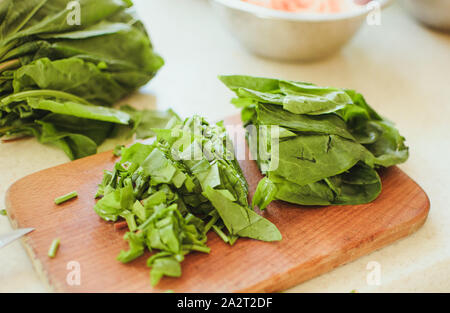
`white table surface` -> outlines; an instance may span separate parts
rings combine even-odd
[[[223,29],[206,0],[135,0],[137,10],[147,26],[157,51],[164,57],[166,64],[154,79],[131,102],[139,101],[139,106],[156,106],[162,109],[171,107],[181,115],[202,114],[213,121],[238,112],[229,102],[232,95],[215,77],[219,74],[247,74],[314,82],[318,84],[352,88],[362,92],[370,104],[384,115],[395,121],[410,146],[410,159],[400,167],[423,187],[431,199],[431,209],[427,222],[418,232],[387,247],[293,288],[288,291],[301,292],[349,292],[354,289],[360,292],[450,292],[450,181],[450,125],[450,35],[435,32],[418,25],[396,3],[382,12],[382,26],[364,26],[351,43],[335,56],[319,62],[307,64],[290,64],[260,59],[249,54]],[[67,162],[66,156],[54,147],[42,145],[30,138],[10,143],[0,143],[0,209],[3,204],[6,190],[16,180],[39,170]],[[19,241],[0,249],[0,292],[29,292],[46,291]],[[369,272],[366,267],[371,260],[381,264],[381,284],[377,286],[368,285],[366,279]],[[10,223],[6,217],[0,216],[0,234],[11,231]],[[103,150],[112,147],[110,142]]]

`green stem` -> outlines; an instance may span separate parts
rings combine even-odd
[[[13,41],[11,42],[5,46],[4,45],[1,49],[0,47],[0,59],[4,57],[8,52],[9,50],[15,46],[15,41]]]
[[[53,240],[48,252],[48,255],[50,258],[54,258],[59,247],[60,243],[60,240],[61,239],[57,238]]]
[[[13,68],[17,68],[20,64],[20,60],[18,59],[14,59],[0,63],[0,73],[2,73],[2,72]]]
[[[204,232],[207,233],[210,229],[217,221],[219,217],[218,213],[216,212],[218,211],[214,211],[215,215],[214,214],[208,223],[207,223],[205,227]]]
[[[58,197],[55,199],[54,200],[55,204],[59,205],[60,204],[65,202],[78,196],[77,192],[75,191],[73,191],[69,193],[62,196]]]
[[[209,247],[196,245],[195,244],[193,245],[183,245],[182,248],[187,251],[190,250],[192,250],[205,253],[210,253],[210,249]]]
[[[10,126],[6,127],[0,128],[0,135],[3,133],[5,133],[10,130],[16,127],[13,126]]]
[[[220,228],[215,225],[212,226],[213,229],[216,233],[225,243],[228,243],[229,242],[229,238],[228,237]]]
[[[4,98],[0,100],[4,106],[10,103],[19,101],[24,100],[29,97],[50,96],[50,97],[61,98],[69,100],[87,105],[92,105],[88,102],[86,100],[72,94],[61,91],[44,89],[39,90],[33,90],[25,91],[13,94]]]
[[[29,126],[33,126],[36,124],[32,123],[27,123],[29,124],[22,124],[18,127],[19,126],[8,126],[1,128],[0,129],[0,137],[2,133],[5,133],[10,130],[27,127]]]

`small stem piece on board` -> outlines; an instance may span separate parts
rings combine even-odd
[[[62,196],[58,197],[54,200],[55,204],[59,205],[60,204],[78,196],[78,195],[76,191],[73,191],[69,193]]]
[[[48,252],[48,255],[50,258],[54,258],[59,247],[60,243],[60,240],[61,239],[57,238],[53,240]]]

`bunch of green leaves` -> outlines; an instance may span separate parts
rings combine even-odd
[[[143,25],[135,16],[131,10],[132,2],[128,0],[82,0],[78,2],[80,11],[76,12],[63,0],[3,0],[0,4],[0,137],[7,138],[34,135],[43,143],[51,142],[57,144],[73,159],[95,153],[98,145],[106,138],[115,134],[113,130],[115,124],[122,124],[137,129],[139,122],[135,122],[133,118],[139,115],[112,109],[103,108],[98,106],[109,106],[149,81],[163,64],[163,59],[153,51],[152,45]],[[80,23],[71,23],[70,16],[79,13]]]
[[[248,141],[256,142],[256,158],[260,168],[266,176],[260,181],[252,203],[264,209],[272,200],[277,199],[304,205],[353,204],[367,203],[375,199],[381,191],[381,181],[375,169],[379,167],[388,167],[405,161],[408,157],[408,149],[404,143],[404,139],[392,123],[383,118],[369,106],[362,95],[352,90],[317,86],[309,83],[244,76],[220,76],[221,81],[238,96],[231,102],[241,109],[244,126],[255,126],[255,136],[247,136]]]
[[[129,250],[121,252],[117,259],[122,262],[128,262],[142,255],[146,246],[150,251],[159,250],[148,259],[148,264],[151,268],[151,284],[156,285],[162,276],[180,277],[181,273],[180,263],[186,254],[192,251],[208,253],[209,249],[206,245],[206,233],[210,230],[215,231],[223,240],[232,246],[239,237],[246,237],[266,241],[274,241],[281,240],[281,235],[274,225],[250,209],[247,198],[248,194],[247,183],[234,156],[231,143],[222,124],[210,125],[201,117],[195,116],[182,121],[174,117],[167,129],[153,129],[158,138],[150,145],[138,143],[121,150],[121,158],[112,171],[105,171],[103,180],[98,189],[97,197],[102,197],[94,207],[95,212],[102,218],[109,221],[115,221],[121,218],[125,219],[129,230],[123,238],[129,242]]]

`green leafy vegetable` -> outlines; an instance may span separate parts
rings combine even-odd
[[[142,110],[137,110],[129,106],[123,106],[119,109],[122,111],[128,113],[133,121],[133,128],[132,132],[136,134],[136,138],[143,139],[155,136],[153,128],[165,128],[170,120],[173,118],[177,119],[179,118],[173,110],[169,109],[166,111]]]
[[[113,151],[113,155],[116,156],[121,156],[122,152],[122,149],[126,146],[122,145],[116,145]]]
[[[221,122],[212,126],[200,117],[195,116],[182,121],[175,117],[169,123],[171,128],[161,129],[152,129],[157,135],[157,140],[150,145],[138,143],[122,150],[122,156],[112,171],[105,171],[104,177],[98,189],[97,197],[102,197],[94,207],[95,212],[102,218],[109,221],[116,221],[120,218],[125,219],[129,229],[124,238],[129,244],[129,250],[120,252],[117,260],[126,263],[142,255],[146,247],[151,251],[156,250],[160,251],[151,256],[147,263],[151,270],[151,284],[156,285],[163,276],[179,277],[181,273],[181,264],[185,255],[193,251],[209,253],[210,249],[206,244],[208,230],[214,230],[226,243],[233,244],[240,236],[267,241],[281,240],[281,234],[273,224],[250,209],[247,198],[248,194],[247,183],[236,160],[224,127]]]
[[[0,6],[0,137],[6,139],[33,135],[42,143],[52,143],[61,148],[72,160],[96,153],[98,145],[106,139],[118,133],[115,129],[120,125],[125,125],[140,138],[149,137],[148,126],[154,121],[153,127],[164,127],[174,112],[169,113],[149,111],[133,112],[129,109],[117,110],[108,107],[149,81],[164,63],[161,57],[154,53],[152,45],[143,25],[131,10],[132,2],[128,0],[80,0],[80,23],[68,23],[70,16],[74,13],[65,0],[3,0]]]
[[[281,235],[278,230],[274,225],[251,210],[236,203],[228,197],[224,196],[220,191],[208,186],[204,192],[206,196],[217,210],[229,233],[234,235],[238,235],[242,237],[247,237],[267,241],[276,241],[281,240]]]
[[[253,205],[263,209],[274,199],[305,205],[352,204],[366,203],[375,199],[381,191],[381,181],[376,171],[377,167],[388,167],[405,161],[408,157],[408,148],[404,143],[404,139],[393,125],[375,112],[366,102],[362,95],[352,90],[317,86],[309,83],[245,76],[220,76],[221,81],[238,96],[231,102],[242,109],[242,119],[247,129],[248,142],[260,168],[266,177],[260,181],[252,201]]]
[[[78,196],[77,192],[75,191],[73,191],[69,193],[59,197],[55,198],[54,202],[58,205],[74,198]]]

